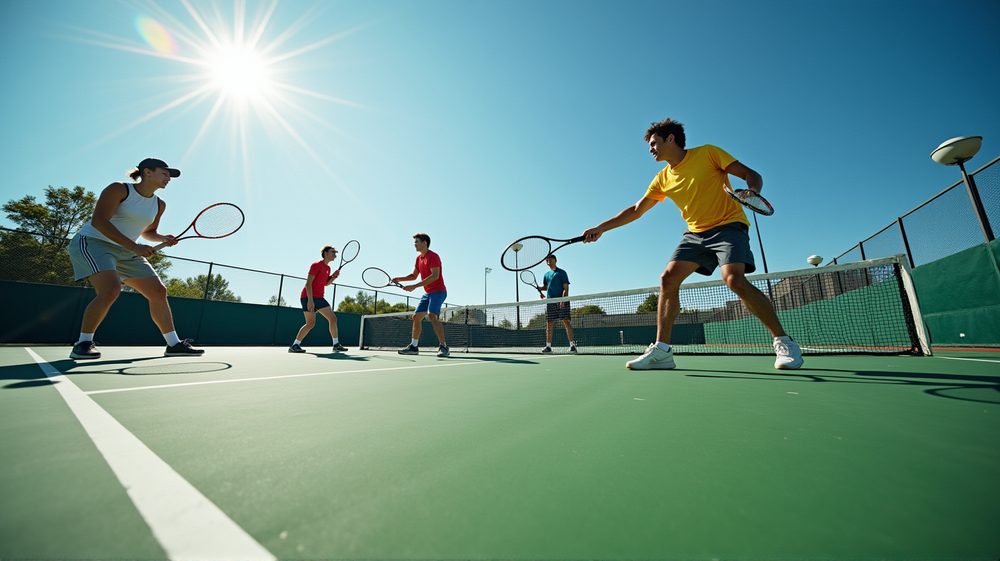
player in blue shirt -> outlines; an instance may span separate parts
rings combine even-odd
[[[564,324],[570,344],[569,353],[576,354],[577,350],[570,319],[571,315],[569,302],[549,303],[546,309],[546,345],[542,353],[552,353],[551,345],[554,321],[561,319]],[[545,274],[541,288],[546,291],[546,298],[552,298],[565,297],[569,295],[569,281],[567,273],[556,265],[557,260],[555,254],[551,254],[546,257],[545,262],[551,270]]]

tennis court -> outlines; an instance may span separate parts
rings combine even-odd
[[[675,371],[627,371],[624,356],[465,354],[405,357],[381,351],[294,355],[279,347],[209,347],[202,358],[163,358],[161,347],[102,347],[102,360],[72,362],[66,346],[0,346],[2,457],[0,558],[132,558],[569,559],[867,559],[998,558],[1000,550],[1000,352],[936,351],[934,356],[808,356],[802,371],[776,371],[771,356],[679,355]]]

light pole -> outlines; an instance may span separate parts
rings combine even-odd
[[[519,243],[516,243],[511,246],[515,253],[515,269],[519,268],[518,267],[517,261],[518,259],[518,252],[523,248],[523,244]],[[515,271],[515,292],[516,302],[519,302],[519,293],[518,276],[518,272]],[[516,329],[520,329],[519,306],[516,309]]]
[[[492,269],[486,266],[484,276],[484,305],[486,305],[488,301],[487,297],[488,291],[487,293],[487,288],[488,274],[492,272]]]
[[[983,136],[973,136],[969,137],[957,137],[944,142],[929,155],[934,161],[944,165],[958,165],[960,169],[971,200],[985,238],[988,244],[994,239],[994,234],[987,215],[981,201],[974,179],[967,174],[964,163],[976,155],[981,147]]]
[[[823,262],[823,257],[816,255],[810,255],[806,260],[807,262],[815,267]]]

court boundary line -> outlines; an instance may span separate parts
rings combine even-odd
[[[29,348],[24,347],[62,397],[110,468],[169,559],[258,559],[272,561],[276,558],[199,491],[62,373]]]
[[[983,359],[979,359],[958,357],[951,357],[937,356],[933,356],[936,358],[952,360],[956,360],[973,361],[995,363],[1000,363],[1000,360]]]
[[[250,378],[242,378],[222,380],[212,380],[148,386],[87,391],[82,393],[89,395],[149,390],[201,385],[248,382],[331,375],[343,374],[395,371],[400,370],[432,368],[441,368],[455,366],[464,366],[495,364],[495,361],[469,361],[467,362],[450,362],[442,364],[419,365],[411,366],[339,371],[331,371],[312,373],[291,374],[285,375]],[[555,358],[563,358],[574,355],[556,355],[548,357],[539,357],[535,360],[541,360]]]

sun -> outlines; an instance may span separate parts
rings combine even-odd
[[[180,0],[185,11],[178,13],[160,6],[156,0],[147,0],[142,13],[135,16],[135,28],[143,42],[137,43],[120,33],[110,34],[86,29],[74,28],[91,37],[69,38],[81,42],[176,62],[188,71],[164,78],[177,87],[178,96],[92,143],[99,144],[167,113],[207,104],[208,110],[200,127],[194,133],[182,161],[195,151],[211,129],[221,126],[228,134],[246,167],[249,157],[250,121],[263,125],[267,135],[286,135],[335,181],[340,181],[328,165],[329,158],[321,156],[293,125],[293,117],[336,130],[335,126],[313,112],[299,100],[306,98],[359,108],[363,105],[293,85],[281,77],[289,75],[288,60],[312,53],[361,29],[364,25],[356,26],[303,45],[294,45],[296,37],[318,16],[319,6],[306,10],[299,19],[285,28],[272,30],[272,17],[280,0],[260,0],[252,14],[248,12],[247,0],[234,0],[231,15],[225,15],[222,0],[206,0],[197,7],[190,0]],[[244,174],[244,180],[249,186],[249,176]]]
[[[237,101],[255,100],[267,96],[270,92],[271,81],[268,62],[262,56],[247,46],[221,45],[216,51],[206,54],[205,59],[208,80],[212,87]]]

